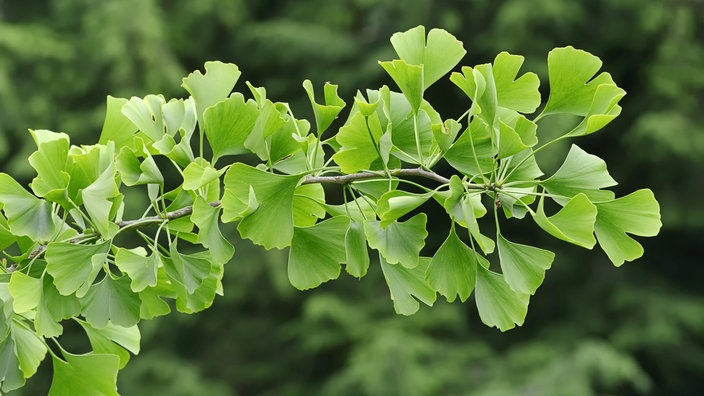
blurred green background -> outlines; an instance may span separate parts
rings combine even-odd
[[[394,58],[389,36],[420,24],[446,29],[462,40],[469,52],[462,65],[490,62],[502,50],[526,56],[524,69],[538,72],[546,88],[546,54],[556,46],[571,45],[594,53],[628,94],[622,102],[623,114],[603,131],[578,141],[580,147],[605,159],[618,182],[617,195],[650,186],[661,203],[664,227],[659,237],[644,240],[645,257],[616,270],[602,251],[586,252],[532,233],[532,227],[517,228],[524,238],[557,250],[557,259],[531,304],[524,326],[504,334],[481,325],[473,302],[451,305],[441,301],[409,318],[395,315],[380,271],[374,269],[360,282],[347,276],[309,292],[297,292],[287,283],[284,251],[267,252],[237,239],[235,260],[226,266],[225,293],[208,311],[192,316],[175,314],[143,324],[143,352],[119,375],[119,390],[126,395],[704,395],[704,265],[699,250],[704,242],[704,0],[404,0],[201,0],[197,1],[151,0],[0,0],[0,169],[27,183],[33,175],[26,158],[33,148],[27,128],[67,131],[76,145],[97,143],[107,95],[130,97],[162,92],[168,97],[182,97],[181,78],[208,60],[234,61],[244,72],[237,89],[246,91],[245,80],[267,88],[271,99],[290,103],[299,116],[309,112],[301,80],[337,83],[345,100],[361,90],[390,83],[376,61]],[[438,82],[428,98],[445,117],[457,117],[468,103],[457,88]],[[20,395],[46,394],[50,367],[46,362]],[[553,169],[565,157],[566,146],[541,159],[545,169]],[[443,237],[445,231],[431,232],[430,242]]]

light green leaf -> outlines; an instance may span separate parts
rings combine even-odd
[[[49,241],[56,231],[57,227],[57,221],[56,217],[53,213],[52,205],[48,202],[37,198],[21,187],[19,183],[5,173],[0,173],[0,201],[7,220],[7,224],[12,234],[22,236],[27,236],[37,241]]]
[[[80,290],[80,295],[84,294],[87,289],[92,283],[105,262],[110,245],[110,240],[92,245],[85,245],[62,242],[53,242],[47,245],[45,256],[47,264],[46,270],[54,279],[54,283],[60,294],[66,296],[74,293]]]
[[[341,146],[340,150],[332,156],[333,160],[340,166],[343,173],[354,173],[365,169],[369,169],[372,162],[380,158],[380,154],[377,147],[379,139],[383,133],[377,117],[374,114],[367,119],[360,113],[355,113],[349,120],[347,124],[341,128],[335,138]]]
[[[15,342],[16,354],[20,368],[25,378],[29,378],[35,374],[39,365],[44,358],[47,352],[47,346],[32,330],[13,322],[11,326],[11,336]]]
[[[524,144],[519,134],[511,127],[503,122],[499,122],[499,143],[498,158],[506,158],[514,155],[528,148],[530,147]]]
[[[610,201],[597,203],[598,212],[595,226],[596,236],[600,245],[614,265],[619,266],[626,261],[633,261],[643,255],[643,247],[636,241],[627,235],[627,233],[640,236],[656,236],[662,225],[660,217],[660,207],[652,191],[648,189],[641,189],[623,197]]]
[[[110,141],[113,141],[117,150],[128,145],[131,139],[138,129],[134,123],[122,113],[122,109],[128,101],[124,98],[116,98],[109,95],[107,97],[106,113],[98,144],[106,144]]]
[[[471,110],[489,126],[493,126],[497,111],[498,104],[498,100],[492,67],[490,64],[482,64],[473,68],[465,66],[461,68],[461,73],[453,72],[450,78],[451,81],[461,89],[473,102]]]
[[[191,95],[195,101],[198,120],[204,120],[204,113],[206,109],[227,98],[241,74],[237,65],[215,61],[205,62],[205,69],[207,73],[203,74],[199,71],[195,71],[183,79],[182,85]],[[206,128],[205,124],[200,126]]]
[[[210,271],[200,284],[191,294],[186,287],[174,288],[177,293],[176,307],[180,312],[189,313],[199,312],[211,306],[216,294],[222,294],[222,286],[221,282],[224,271],[223,264],[214,262],[208,251],[203,251],[188,256],[191,266],[194,262],[211,263]],[[186,286],[189,286],[187,281]]]
[[[533,113],[541,103],[541,99],[539,89],[540,81],[537,75],[531,72],[527,73],[516,79],[516,77],[524,60],[524,56],[514,55],[505,52],[501,52],[496,57],[493,64],[492,70],[496,87],[498,102],[498,106],[510,109],[526,114]]]
[[[511,289],[502,276],[480,265],[478,266],[477,279],[475,293],[476,302],[481,320],[486,325],[492,327],[496,327],[503,332],[513,328],[517,325],[522,326],[527,312],[530,294],[517,292]]]
[[[584,136],[600,130],[620,114],[622,109],[617,103],[625,96],[626,92],[614,84],[603,84],[598,86],[594,94],[593,100],[585,117],[580,124],[567,134],[570,136]]]
[[[99,354],[91,353],[77,356],[63,351],[64,361],[52,355],[54,375],[48,396],[66,396],[87,395],[118,396],[116,383],[118,371],[120,367],[120,357],[112,354]]]
[[[269,173],[237,162],[227,170],[224,178],[225,192],[222,202],[223,212],[221,221],[228,222],[238,219],[241,213],[247,211],[247,204],[240,199],[250,196],[250,189],[254,190],[258,206],[253,212],[242,219],[237,227],[241,235],[268,249],[273,247],[281,249],[289,245],[293,236],[293,198],[295,189],[301,179],[301,176],[286,176]]]
[[[429,306],[433,305],[436,299],[436,293],[432,287],[425,281],[425,276],[430,260],[429,258],[421,258],[415,268],[410,269],[406,267],[397,265],[390,264],[380,255],[379,259],[384,276],[390,291],[390,295],[393,302],[395,312],[404,315],[411,315],[418,311],[419,307],[418,300]]]
[[[598,201],[611,200],[615,197],[612,191],[600,190],[603,188],[614,186],[618,183],[608,174],[606,163],[600,158],[594,155],[589,154],[577,146],[573,144],[565,160],[559,169],[549,178],[540,184],[551,194],[558,195],[554,199],[559,203],[564,204],[572,197],[579,193],[584,193],[591,201]]]
[[[548,55],[548,68],[550,91],[549,99],[542,113],[544,115],[559,113],[568,113],[583,116],[587,115],[592,104],[597,89],[601,84],[615,85],[609,73],[603,72],[594,77],[603,64],[599,58],[585,51],[576,49],[571,46],[552,49]]]
[[[363,223],[365,220],[375,218],[376,214],[375,209],[372,205],[374,203],[369,200],[362,197],[359,197],[344,204],[337,205],[331,204],[326,204],[325,207],[327,212],[332,216],[341,216],[346,215],[356,222]]]
[[[157,269],[159,265],[159,254],[153,254],[149,257],[143,247],[138,247],[133,249],[118,248],[115,254],[115,264],[120,270],[125,272],[131,280],[130,288],[135,292],[139,292],[150,286],[155,286],[157,281]]]
[[[137,326],[127,327],[116,326],[110,323],[105,328],[96,328],[89,323],[82,321],[77,321],[83,328],[87,335],[94,353],[116,355],[120,358],[120,369],[124,368],[130,359],[129,353],[123,346],[127,347],[136,355],[139,351],[139,346],[140,334]]]
[[[426,89],[450,71],[459,63],[466,53],[462,42],[456,39],[453,35],[442,29],[431,29],[428,34],[426,43],[425,30],[424,26],[418,26],[407,31],[393,34],[390,40],[399,57],[407,63],[415,65],[423,65],[423,89]]]
[[[33,278],[19,271],[12,273],[8,287],[13,299],[12,303],[14,312],[21,314],[35,309],[39,304],[42,294],[42,280],[38,278]]]
[[[445,296],[448,302],[453,302],[458,295],[463,303],[472,292],[474,288],[476,280],[477,263],[475,257],[477,253],[467,246],[459,239],[453,227],[452,227],[448,236],[433,257],[426,271],[425,276],[430,286],[431,286],[442,295]]]
[[[494,159],[495,151],[491,139],[491,133],[489,128],[480,118],[476,117],[470,122],[469,126],[455,142],[445,155],[445,160],[454,168],[468,176],[473,177],[478,175],[491,173],[496,165],[496,160]]]
[[[325,203],[325,192],[321,184],[307,184],[296,187],[293,200],[293,207],[294,225],[298,227],[306,227],[314,225],[320,219],[325,218],[326,212],[324,205]]]
[[[63,328],[59,322],[66,319],[78,316],[81,312],[81,308],[79,300],[75,295],[64,296],[59,293],[53,283],[53,278],[48,274],[43,275],[42,293],[41,298],[37,307],[37,313],[35,319],[35,327],[37,334],[46,337],[56,337],[62,334]]]
[[[425,213],[420,213],[404,222],[395,221],[383,228],[379,221],[365,221],[364,226],[365,232],[369,246],[379,251],[389,264],[395,264],[399,263],[403,266],[409,268],[415,268],[418,264],[420,251],[425,243],[425,239],[428,234],[426,228],[427,217]]]
[[[210,251],[214,260],[223,264],[229,261],[234,254],[235,250],[230,242],[224,238],[220,230],[219,221],[220,208],[213,207],[201,197],[196,197],[193,206],[193,210],[191,219],[198,228],[198,242]]]
[[[501,268],[506,282],[513,290],[519,293],[525,293],[533,295],[537,289],[542,283],[545,275],[545,271],[549,269],[555,256],[553,252],[531,246],[510,242],[501,235],[498,235],[498,250]]]
[[[379,225],[383,228],[390,224],[402,216],[412,211],[421,205],[433,196],[433,192],[418,194],[411,193],[401,190],[392,190],[383,194],[377,201],[377,213],[381,221]]]
[[[126,117],[142,132],[153,142],[159,142],[166,132],[165,127],[163,122],[162,107],[165,103],[164,97],[160,95],[148,95],[143,98],[133,97],[122,107],[122,114]]]
[[[131,290],[130,285],[130,279],[125,276],[115,279],[108,274],[101,281],[96,284],[92,285],[81,302],[83,315],[92,326],[99,328],[105,327],[110,322],[116,325],[124,327],[130,327],[136,325],[140,319],[140,308],[141,302],[138,295]]]
[[[329,280],[338,278],[340,271],[340,264],[346,261],[345,238],[349,225],[349,217],[339,216],[324,221],[309,227],[295,227],[288,260],[288,276],[292,285],[301,290],[313,288]]]
[[[245,148],[245,142],[254,127],[259,115],[258,105],[253,101],[249,100],[245,101],[244,96],[239,93],[234,93],[228,98],[207,109],[204,114],[204,119],[206,135],[213,152],[213,165],[221,157],[227,155],[233,155],[247,153],[249,150]]]
[[[423,67],[419,65],[415,65],[409,64],[402,60],[394,60],[392,61],[378,62],[392,78],[408,101],[414,114],[417,113],[423,99],[424,84],[423,79]]]
[[[536,183],[533,181],[544,174],[537,164],[533,149],[526,149],[510,157],[511,160],[507,167],[507,176],[503,182],[517,182],[522,184],[524,183],[532,186]]]
[[[67,208],[71,206],[66,197],[66,190],[69,182],[70,176],[65,170],[69,146],[69,136],[63,133],[57,133],[46,130],[29,130],[37,146],[37,150],[29,156],[29,162],[36,171],[37,175],[33,180],[31,184],[32,189],[36,195],[58,203]]]
[[[310,80],[307,79],[303,82],[303,86],[310,100],[316,122],[316,126],[318,137],[328,128],[345,106],[345,102],[338,96],[337,91],[338,86],[326,82],[324,86],[324,91],[325,105],[319,104],[315,101],[314,89]]]
[[[119,229],[117,225],[111,221],[113,213],[122,201],[122,194],[120,193],[118,184],[116,180],[116,170],[114,164],[110,164],[100,175],[96,180],[87,187],[83,189],[81,194],[85,208],[97,230],[103,237],[108,238],[112,237]]]
[[[168,275],[171,280],[184,288],[185,292],[190,295],[196,291],[210,275],[212,267],[221,264],[216,262],[210,262],[213,260],[208,253],[206,259],[203,254],[183,254],[178,251],[177,243],[173,242],[170,247],[170,257],[162,257],[161,260]]]
[[[7,392],[22,387],[25,383],[25,376],[21,370],[18,358],[16,354],[16,344],[12,336],[7,335],[0,343],[0,383],[2,386],[2,391]]]
[[[356,220],[350,222],[349,228],[345,234],[346,270],[349,274],[358,278],[365,276],[369,268],[370,262],[363,222]]]
[[[597,208],[589,199],[585,194],[581,193],[574,196],[559,212],[552,216],[546,217],[544,210],[544,197],[541,198],[536,212],[533,216],[534,221],[545,231],[557,238],[591,250],[596,243],[594,236],[594,225],[597,215]]]
[[[199,157],[189,164],[183,171],[183,177],[184,181],[182,186],[184,190],[194,191],[202,187],[215,180],[219,179],[221,175],[225,172],[225,169],[217,170],[213,167],[210,164],[207,160]]]
[[[160,170],[153,158],[146,150],[143,151],[144,159],[141,163],[133,150],[127,147],[123,147],[116,158],[116,167],[121,176],[123,183],[128,186],[148,184],[163,184],[164,180]]]

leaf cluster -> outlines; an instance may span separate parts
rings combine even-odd
[[[221,223],[236,223],[240,236],[268,249],[288,249],[288,277],[294,288],[309,289],[339,277],[343,267],[348,274],[361,279],[373,264],[381,267],[396,313],[413,315],[422,303],[433,306],[438,293],[450,301],[466,301],[473,293],[482,322],[505,331],[523,323],[529,302],[554,260],[554,252],[514,241],[501,226],[511,219],[532,219],[536,226],[554,237],[591,250],[598,243],[615,266],[642,256],[642,246],[630,235],[655,236],[661,227],[658,203],[649,189],[643,189],[618,198],[608,188],[616,185],[603,160],[573,144],[560,169],[545,177],[535,155],[555,142],[596,133],[619,115],[624,91],[616,85],[597,57],[572,47],[556,48],[548,54],[549,97],[543,105],[536,73],[519,74],[524,57],[501,52],[492,63],[455,69],[466,53],[462,43],[445,30],[417,27],[390,37],[399,59],[378,62],[398,87],[359,91],[349,104],[337,94],[337,85],[326,83],[319,98],[310,80],[302,83],[313,110],[314,120],[297,119],[288,104],[270,100],[265,89],[246,82],[248,95],[232,90],[242,74],[236,65],[213,61],[182,79],[189,98],[168,100],[159,94],[127,99],[108,97],[105,121],[97,145],[72,146],[68,135],[44,130],[30,131],[37,148],[28,161],[37,173],[28,191],[9,175],[0,172],[0,249],[4,249],[0,291],[4,317],[0,324],[0,379],[3,391],[20,388],[48,353],[55,367],[51,394],[116,394],[116,374],[139,349],[138,323],[176,310],[190,314],[208,308],[222,289],[223,268],[236,252]],[[467,96],[467,110],[455,119],[445,117],[425,99],[425,91],[450,72],[449,80]],[[67,318],[82,325],[94,351],[73,355],[57,342]],[[447,237],[437,249],[427,246],[427,205],[437,205],[447,216]],[[579,117],[579,121],[552,140],[541,141],[540,121],[562,113]],[[139,219],[124,219],[127,194],[146,192],[147,202]],[[175,171],[182,177],[180,185],[168,187],[163,174]],[[124,245],[122,236],[131,232],[143,241],[139,246]],[[338,119],[349,106],[345,121]],[[334,193],[323,185],[338,186]]]

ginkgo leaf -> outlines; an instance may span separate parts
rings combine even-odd
[[[231,259],[235,252],[233,245],[223,236],[220,230],[219,219],[220,209],[211,205],[200,197],[196,197],[192,206],[193,210],[191,217],[191,221],[198,227],[198,242],[209,250],[214,260],[220,263],[226,263]]]
[[[414,268],[418,263],[420,251],[425,243],[425,239],[428,234],[426,228],[427,215],[421,212],[404,222],[395,221],[383,228],[379,221],[365,221],[364,226],[365,232],[369,246],[379,251],[389,264],[400,264],[405,267],[410,268]]]
[[[490,173],[496,165],[495,153],[496,153],[488,126],[480,118],[474,118],[470,123],[469,127],[464,131],[447,152],[445,155],[445,159],[452,167],[465,174],[471,177],[478,175]]]
[[[124,327],[134,326],[139,322],[141,301],[138,294],[132,292],[130,285],[130,279],[125,276],[115,279],[108,273],[101,281],[91,286],[85,296],[81,301],[82,308],[82,312],[87,321],[97,328],[105,327],[109,322]]]
[[[475,256],[477,253],[470,248],[458,238],[453,226],[451,228],[449,235],[437,251],[431,260],[425,274],[426,279],[431,286],[442,295],[445,296],[448,302],[453,302],[458,295],[462,303],[467,299],[474,289],[476,278],[477,265]]]
[[[555,256],[553,252],[535,247],[516,243],[509,241],[499,234],[497,241],[501,268],[506,282],[516,292],[533,295],[544,279],[546,270],[549,269]]]
[[[585,51],[576,49],[571,46],[552,49],[548,55],[548,70],[550,90],[548,101],[541,114],[546,115],[557,113],[566,113],[585,116],[591,107],[597,88],[602,84],[615,85],[609,73],[603,72],[594,77],[603,64],[599,58]]]
[[[216,61],[205,62],[205,75],[199,71],[195,71],[183,79],[182,85],[191,95],[194,98],[197,111],[197,119],[200,121],[204,120],[204,114],[206,109],[227,98],[241,74],[238,67],[233,64]],[[201,127],[206,128],[202,123]]]
[[[417,113],[423,99],[424,84],[423,77],[423,66],[417,65],[409,64],[402,60],[393,60],[393,61],[378,62],[392,78],[409,102],[414,113]]]
[[[614,84],[601,84],[596,90],[591,104],[582,122],[569,132],[567,136],[581,136],[590,134],[601,129],[609,123],[620,114],[622,109],[617,103],[627,94],[624,90]]]
[[[71,354],[67,352],[63,352],[64,361],[52,354],[54,375],[48,396],[98,395],[107,396],[118,396],[116,383],[118,371],[120,367],[120,357],[112,354],[101,354],[91,353],[80,355]]]
[[[117,150],[119,150],[124,146],[128,145],[132,137],[138,129],[134,123],[122,113],[122,109],[128,100],[124,98],[117,98],[107,95],[106,113],[98,144],[107,144],[108,141],[113,141]]]
[[[20,186],[18,182],[8,175],[4,173],[0,173],[0,201],[7,220],[8,228],[14,235],[27,236],[37,241],[47,241],[53,236],[57,229],[57,219],[53,212],[52,206],[49,202],[37,198]]]
[[[375,115],[370,117],[371,124],[368,124],[367,119],[359,112],[350,117],[346,125],[341,128],[335,138],[341,146],[340,150],[331,157],[340,166],[342,173],[353,173],[365,169],[369,169],[371,164],[381,156],[377,147],[378,141],[383,133]]]
[[[431,29],[426,39],[424,26],[418,26],[407,31],[393,34],[390,40],[401,60],[413,65],[423,65],[423,91],[454,68],[460,61],[466,53],[462,42],[456,39],[453,35],[442,29]]]
[[[25,378],[29,378],[35,374],[41,362],[47,354],[47,347],[43,340],[39,337],[30,329],[21,325],[17,322],[12,322],[9,338],[14,342],[15,353],[19,367]]]
[[[147,152],[145,155],[144,160],[140,162],[139,159],[133,150],[124,146],[116,158],[116,167],[121,176],[123,183],[128,186],[148,184],[163,184],[164,180],[162,175],[153,157]]]
[[[207,250],[188,255],[189,265],[192,266],[200,262],[204,269],[206,263],[211,263],[209,272],[204,277],[193,291],[189,292],[187,287],[178,287],[174,288],[176,295],[176,307],[178,311],[185,313],[190,313],[199,312],[211,306],[216,294],[222,294],[222,278],[224,271],[223,263],[214,262],[209,252]],[[187,281],[189,276],[193,276],[187,274]]]
[[[430,260],[429,258],[421,258],[415,268],[409,268],[402,266],[390,264],[381,255],[379,257],[382,270],[389,289],[395,312],[404,315],[411,315],[418,311],[420,301],[429,306],[433,305],[436,299],[436,293],[432,287],[425,281],[425,276]]]
[[[23,386],[26,381],[25,376],[20,367],[19,360],[16,351],[16,344],[13,338],[8,333],[0,343],[0,383],[2,391],[6,392],[17,389]]]
[[[213,151],[212,163],[214,164],[221,156],[240,154],[250,151],[245,147],[245,142],[256,124],[259,114],[257,104],[251,100],[246,101],[241,93],[235,93],[228,98],[221,101],[205,110],[203,117],[207,139]]]
[[[61,295],[69,295],[81,290],[81,295],[85,293],[96,277],[105,262],[110,246],[110,241],[104,241],[104,242],[92,245],[85,245],[62,242],[53,242],[47,245],[45,256],[47,264],[46,269],[49,274],[54,278],[54,284]]]
[[[508,108],[526,114],[532,113],[537,109],[541,102],[541,98],[539,90],[540,81],[537,75],[531,72],[524,74],[516,79],[516,77],[524,60],[524,56],[514,55],[504,52],[500,52],[494,59],[492,70],[496,87],[498,106]]]
[[[493,127],[498,109],[498,98],[491,64],[481,64],[473,68],[465,66],[461,68],[461,73],[453,72],[450,79],[457,86],[472,100],[472,111],[486,124]]]
[[[358,278],[365,276],[369,268],[370,262],[363,222],[353,219],[345,235],[346,266],[346,270],[349,274]]]
[[[191,162],[182,172],[184,182],[181,187],[185,190],[194,191],[214,181],[218,180],[225,171],[225,169],[217,170],[206,160],[200,157]]]
[[[296,187],[294,192],[293,207],[294,225],[298,227],[305,227],[313,225],[320,219],[325,218],[326,212],[324,205],[325,203],[325,192],[321,184],[306,184]]]
[[[96,328],[89,323],[84,321],[78,321],[86,333],[95,354],[106,354],[117,355],[120,359],[120,369],[124,368],[130,359],[130,355],[126,348],[136,355],[139,351],[140,332],[137,326],[125,327],[117,326],[110,323],[106,326],[102,328]]]
[[[315,101],[315,96],[312,84],[310,80],[306,79],[303,83],[303,86],[309,98],[313,110],[316,124],[317,133],[319,137],[328,128],[345,106],[345,102],[341,99],[337,93],[338,86],[330,83],[325,83],[324,88],[324,94],[325,104],[320,104]]]
[[[584,151],[576,145],[572,145],[568,154],[560,168],[549,178],[540,183],[551,194],[555,195],[554,199],[563,205],[571,198],[579,193],[583,193],[593,201],[599,201],[610,200],[614,198],[614,192],[603,189],[618,184],[608,173],[606,163],[600,158]]]
[[[116,178],[116,170],[114,164],[110,164],[98,177],[93,183],[83,189],[81,193],[85,209],[99,233],[106,238],[111,238],[118,230],[118,226],[112,221],[112,215],[115,210],[115,206],[121,202],[122,198]]]
[[[143,247],[139,247],[132,249],[118,248],[116,252],[114,261],[116,266],[127,274],[131,280],[130,286],[133,291],[139,292],[148,287],[156,286],[157,282],[157,270],[159,266],[159,254],[153,254],[148,257],[146,251]]]
[[[133,97],[125,103],[122,109],[122,114],[126,117],[145,135],[153,142],[159,142],[165,134],[162,111],[162,107],[166,102],[163,96],[159,95],[148,95],[143,98]]]
[[[549,217],[546,216],[544,210],[544,197],[541,197],[536,212],[533,216],[534,221],[545,231],[557,238],[591,250],[596,243],[594,235],[594,226],[597,215],[597,208],[588,198],[585,194],[581,193],[576,195],[557,213]]]
[[[433,192],[421,194],[415,194],[400,190],[391,190],[380,197],[377,201],[377,213],[380,219],[380,225],[382,228],[415,209],[432,197]]]
[[[241,220],[238,226],[241,235],[268,249],[274,247],[280,249],[290,245],[293,234],[293,198],[295,189],[301,179],[301,176],[284,176],[266,172],[237,162],[227,170],[224,178],[225,192],[222,202],[223,211],[222,218],[223,222],[229,222],[239,218],[240,214],[247,208],[238,197],[245,197],[250,196],[250,187],[254,193],[258,205],[256,209]]]
[[[662,225],[660,217],[660,207],[652,191],[648,189],[641,189],[626,196],[610,201],[595,203],[598,210],[595,227],[596,236],[600,245],[614,265],[619,266],[626,261],[633,261],[643,255],[643,247],[626,233],[641,236],[653,236],[657,235]]]
[[[492,327],[496,327],[503,332],[513,328],[517,325],[521,326],[525,320],[530,294],[513,291],[503,276],[488,269],[482,265],[478,265],[477,275],[475,291],[475,298],[480,317],[483,323]]]
[[[69,147],[69,136],[63,133],[57,133],[46,130],[29,130],[37,146],[37,150],[29,156],[29,162],[36,171],[37,175],[33,180],[31,184],[32,189],[36,195],[59,203],[66,208],[70,207],[70,203],[66,199],[66,191],[71,176],[65,170]]]
[[[295,227],[288,260],[288,277],[293,286],[302,290],[313,288],[328,280],[335,279],[339,276],[341,265],[346,259],[345,238],[349,225],[349,218],[342,216],[337,216],[309,227]]]

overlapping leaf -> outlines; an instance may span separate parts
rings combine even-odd
[[[430,258],[423,258],[418,261],[418,265],[413,268],[409,268],[399,265],[389,264],[384,258],[380,256],[381,267],[386,281],[389,288],[394,307],[396,313],[404,315],[411,315],[418,311],[420,301],[429,306],[433,305],[436,299],[436,293],[424,278],[429,264]]]
[[[536,212],[533,216],[534,221],[545,231],[557,238],[591,250],[596,243],[594,236],[594,226],[597,215],[597,208],[588,198],[585,194],[581,193],[576,195],[557,213],[549,217],[546,216],[544,210],[544,199],[541,198]]]
[[[379,221],[368,221],[364,223],[365,232],[369,246],[379,251],[389,264],[400,264],[405,267],[410,268],[414,268],[418,264],[420,251],[425,243],[425,239],[428,234],[426,228],[427,215],[421,212],[404,222],[395,221],[383,228]]]
[[[329,280],[337,278],[340,272],[341,264],[346,261],[345,238],[349,225],[349,218],[342,216],[337,216],[309,227],[295,227],[288,260],[288,274],[291,284],[295,287],[302,290],[313,288]]]
[[[513,291],[503,276],[490,270],[483,265],[477,267],[477,276],[475,290],[475,294],[476,302],[481,320],[486,326],[497,327],[500,331],[505,331],[513,328],[517,325],[521,326],[525,318],[529,301],[530,294]]]
[[[425,276],[429,284],[442,295],[446,297],[447,301],[452,302],[459,296],[460,301],[464,302],[474,290],[476,279],[477,264],[476,259],[476,253],[463,242],[459,238],[456,233],[454,227],[452,227],[448,236],[432,258],[426,271]]]

